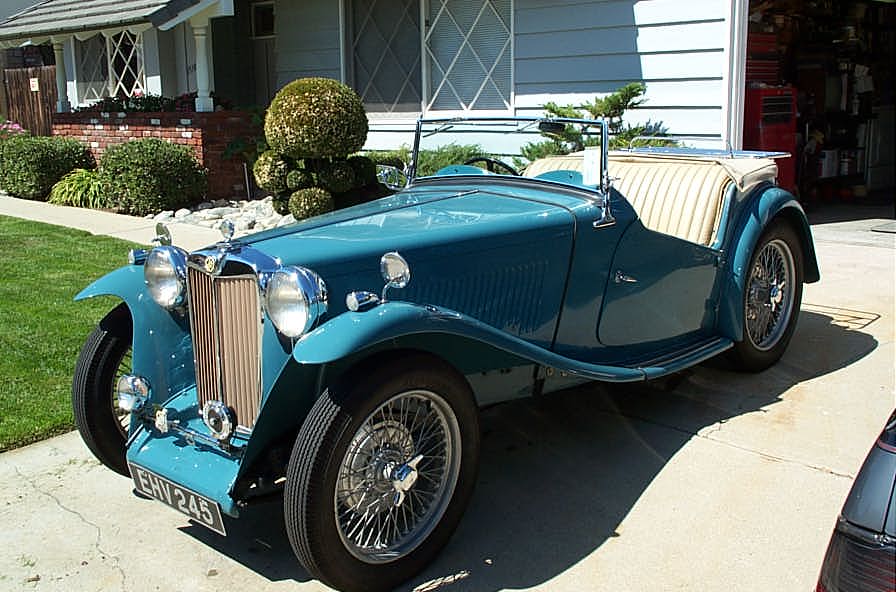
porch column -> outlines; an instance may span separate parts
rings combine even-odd
[[[213,100],[210,96],[209,83],[209,67],[207,47],[207,40],[208,20],[204,19],[198,23],[190,21],[195,41],[197,97],[195,100],[195,108],[197,112],[210,112],[214,110]]]
[[[52,44],[55,57],[55,73],[57,96],[56,111],[60,113],[70,112],[70,105],[67,94],[67,79],[63,47],[63,42],[54,40]]]

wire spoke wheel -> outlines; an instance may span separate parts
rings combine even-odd
[[[293,552],[311,576],[343,592],[386,592],[423,570],[447,542],[456,527],[471,496],[476,479],[479,453],[479,422],[475,398],[464,376],[442,359],[425,353],[409,350],[373,355],[333,381],[315,402],[299,430],[288,465],[284,490],[284,521]]]
[[[366,418],[354,435],[340,465],[334,501],[334,511],[340,537],[344,545],[357,559],[369,563],[392,561],[413,551],[429,534],[442,517],[453,492],[460,471],[459,428],[454,414],[443,398],[431,391],[413,390],[396,395],[381,405]]]
[[[766,243],[755,258],[750,275],[745,308],[746,330],[752,343],[759,351],[768,351],[780,341],[786,330],[794,307],[795,275],[795,267],[793,255],[787,243],[779,239],[775,239]]]
[[[119,408],[117,399],[116,386],[120,378],[125,375],[131,373],[132,369],[132,351],[129,346],[128,349],[124,352],[120,361],[118,362],[117,367],[112,385],[111,399],[112,411],[117,421],[117,426],[121,435],[126,439],[129,433],[131,413],[123,410]]]

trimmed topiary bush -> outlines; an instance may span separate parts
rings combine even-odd
[[[335,80],[326,78],[304,78],[293,81],[282,88],[273,99],[266,114],[264,128],[266,138],[271,148],[284,155],[295,159],[312,158],[342,158],[361,149],[367,137],[368,123],[364,108],[360,98],[351,88]]]
[[[362,155],[354,155],[347,159],[348,164],[352,167],[355,175],[356,185],[361,187],[372,184],[377,182],[377,176],[376,165],[372,159]]]
[[[82,169],[78,168],[68,173],[51,188],[48,201],[53,204],[87,208],[109,208],[115,205],[112,199],[104,192],[102,180],[96,170]]]
[[[73,139],[57,137],[33,137],[21,134],[7,138],[0,145],[0,188],[15,196],[35,200],[45,200],[52,187],[67,173],[76,168],[92,169],[97,165],[88,147]]]
[[[289,164],[278,152],[269,150],[262,153],[256,161],[253,167],[253,172],[256,182],[261,188],[276,194],[285,192],[287,189],[287,176],[289,172]]]
[[[294,191],[300,189],[308,188],[314,186],[316,181],[314,176],[311,172],[304,169],[291,170],[287,175],[286,182],[287,189]]]
[[[329,212],[334,209],[334,201],[332,195],[326,190],[316,187],[296,190],[291,196],[289,200],[289,209],[297,221]]]
[[[355,175],[353,168],[347,161],[335,161],[322,167],[318,175],[320,185],[332,193],[342,193],[350,190],[356,186]]]
[[[100,171],[104,189],[122,213],[141,216],[167,210],[171,210],[195,204],[201,201],[207,189],[207,171],[199,165],[191,148],[154,138],[145,138],[116,145],[107,149],[101,161]]]

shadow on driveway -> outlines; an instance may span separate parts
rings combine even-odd
[[[457,532],[441,555],[403,589],[484,591],[536,587],[568,569],[615,536],[619,525],[667,462],[702,428],[775,404],[792,385],[838,370],[866,356],[877,347],[877,340],[860,330],[877,317],[869,314],[866,325],[843,325],[840,317],[865,315],[856,311],[821,313],[804,310],[787,354],[775,367],[757,375],[733,373],[718,359],[671,378],[650,383],[611,386],[595,383],[534,399],[519,400],[483,410],[481,418],[483,434],[480,473],[474,496]],[[278,499],[248,508],[240,520],[228,520],[226,539],[194,524],[182,530],[271,581],[289,580],[308,581],[308,576],[294,558],[285,533],[281,503]]]

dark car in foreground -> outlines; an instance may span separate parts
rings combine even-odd
[[[825,557],[815,592],[894,592],[896,588],[896,411],[894,411],[868,455],[857,476],[838,519]]]
[[[237,518],[244,507],[273,495],[283,495],[286,529],[296,556],[311,575],[341,590],[386,590],[419,572],[444,546],[460,520],[476,480],[479,448],[478,408],[498,402],[546,394],[589,381],[628,382],[659,378],[725,353],[739,369],[759,372],[782,357],[796,325],[804,282],[818,281],[819,273],[808,223],[795,197],[775,184],[776,167],[769,154],[674,149],[609,153],[606,121],[522,118],[420,120],[405,185],[394,195],[262,233],[234,239],[232,225],[219,243],[189,253],[175,246],[163,228],[152,251],[132,253],[131,263],[85,288],[78,299],[111,294],[123,302],[105,317],[83,347],[72,386],[76,421],[86,444],[105,465],[133,479],[137,490],[177,509],[223,536],[226,516]],[[520,163],[521,147],[569,127],[595,132],[582,151]],[[483,153],[418,176],[415,167],[425,143],[478,143]]]

